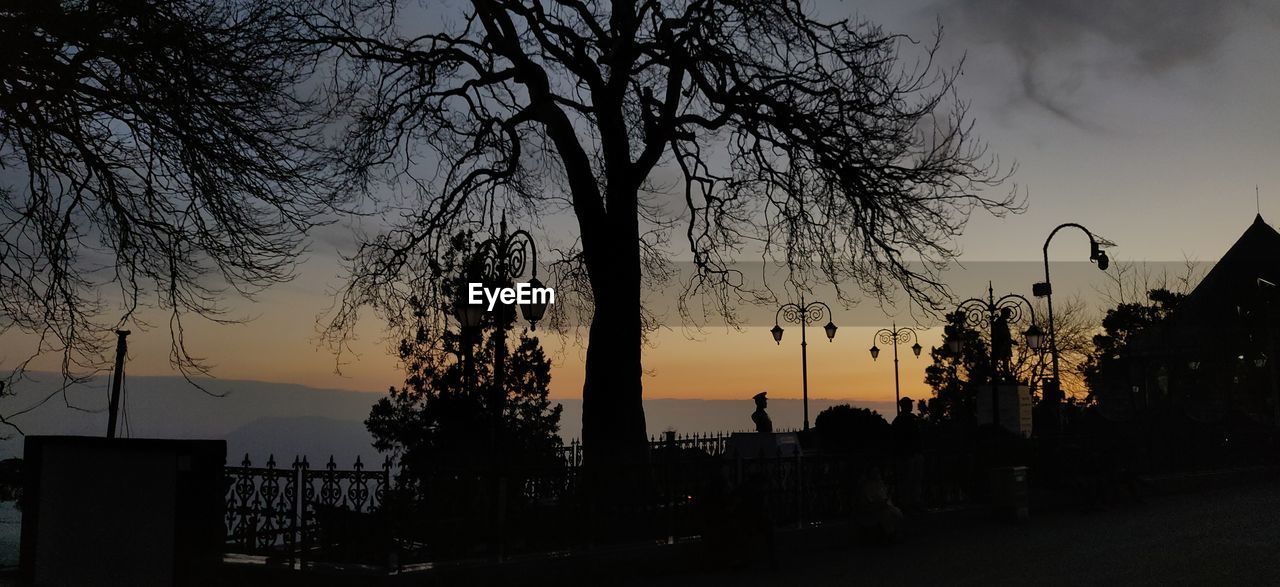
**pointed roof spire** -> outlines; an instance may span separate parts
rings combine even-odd
[[[1280,234],[1258,214],[1252,223],[1204,276],[1178,308],[1179,313],[1186,315],[1185,319],[1207,324],[1226,319],[1220,313],[1234,311],[1237,300],[1254,287],[1258,278],[1274,282],[1280,279]]]

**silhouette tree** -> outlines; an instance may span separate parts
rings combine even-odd
[[[351,280],[328,331],[339,341],[352,330],[359,307],[371,306],[394,323],[408,296],[415,266],[432,257],[458,225],[494,222],[500,212],[529,219],[546,210],[572,210],[578,233],[556,264],[559,303],[572,291],[582,294],[590,321],[584,388],[582,434],[589,464],[595,460],[633,462],[646,458],[641,352],[646,323],[640,296],[643,282],[660,274],[670,253],[662,247],[672,231],[678,231],[696,270],[684,289],[730,316],[736,304],[768,295],[745,287],[732,263],[738,253],[786,262],[793,283],[854,283],[873,295],[901,286],[918,302],[933,306],[942,290],[936,272],[957,253],[953,240],[976,208],[1001,215],[1020,206],[1012,194],[988,198],[983,191],[1006,178],[972,135],[964,102],[954,99],[953,82],[958,71],[933,68],[936,42],[923,47],[918,61],[899,61],[900,45],[914,41],[862,21],[820,19],[805,2],[740,0],[556,1],[482,0],[457,10],[433,7],[423,20],[450,24],[421,31],[391,0],[359,0],[309,15],[315,43],[335,48],[341,103],[352,110],[342,162],[354,188],[367,187],[380,177],[412,176],[422,193],[399,226],[366,242],[351,260]]]
[[[1081,374],[1081,369],[1093,349],[1092,339],[1099,329],[1100,317],[1080,297],[1074,296],[1059,302],[1055,307],[1055,323],[1056,341],[1060,363],[1061,388],[1067,398],[1084,398],[1088,393]],[[1047,347],[1037,352],[1023,344],[1017,348],[1013,368],[1017,380],[1025,382],[1040,382],[1051,375],[1051,356]],[[1047,309],[1038,298],[1035,303],[1035,314],[1041,321],[1040,328],[1046,328],[1043,317],[1047,316]],[[1038,397],[1042,397],[1043,388],[1036,384],[1032,390]]]
[[[982,328],[972,328],[963,322],[963,316],[948,314],[941,346],[931,349],[930,353],[933,363],[927,367],[925,381],[942,404],[941,417],[953,417],[973,413],[976,392],[990,389],[990,335]],[[1097,328],[1086,305],[1078,298],[1069,298],[1056,312],[1058,346],[1064,369],[1064,389],[1070,391],[1080,390],[1082,397],[1084,386],[1078,371],[1092,351],[1091,339]],[[1018,382],[1026,384],[1042,380],[1049,365],[1047,348],[1038,350],[1029,348],[1018,332],[1011,331],[1014,340],[1008,375]],[[960,340],[962,350],[953,353],[948,343]],[[1038,302],[1035,308],[1035,316],[1044,316],[1045,311]],[[926,404],[920,412],[935,413]],[[1025,329],[1025,324],[1015,324],[1013,330]],[[1033,391],[1039,393],[1042,389],[1033,386]]]
[[[890,434],[890,426],[883,416],[871,409],[855,407],[848,404],[841,404],[829,407],[819,412],[815,420],[815,429],[820,440],[823,450],[838,453],[848,453],[861,452],[872,459],[883,458],[889,448]]]
[[[230,321],[219,304],[226,292],[247,296],[289,277],[306,233],[336,201],[324,180],[318,129],[303,115],[314,106],[299,84],[313,74],[317,55],[287,42],[299,22],[280,8],[264,3],[211,0],[139,0],[128,2],[9,2],[0,7],[0,36],[6,40],[0,72],[0,168],[7,170],[0,186],[0,331],[17,330],[39,338],[37,352],[61,352],[64,375],[100,369],[114,329],[131,324],[144,329],[137,310],[151,305],[169,313],[173,363],[185,373],[204,370],[183,344],[184,318],[193,314],[219,322]]]
[[[1203,277],[1203,270],[1194,261],[1186,259],[1181,270],[1171,275],[1166,270],[1156,273],[1147,264],[1121,263],[1109,273],[1106,287],[1100,291],[1103,301],[1110,306],[1101,321],[1101,331],[1092,332],[1085,357],[1078,367],[1088,393],[1087,400],[1096,400],[1098,395],[1114,389],[1127,390],[1129,357],[1128,346],[1130,336],[1144,329],[1161,324],[1168,320],[1177,306],[1197,287]]]
[[[501,451],[506,464],[521,466],[547,466],[555,462],[560,441],[558,434],[561,405],[552,405],[547,397],[551,363],[542,350],[537,339],[524,333],[511,339],[508,360],[510,374],[504,383],[507,398],[501,423],[500,446],[493,447],[490,440],[488,400],[492,384],[493,331],[488,329],[475,354],[474,375],[469,374],[463,360],[457,360],[442,364],[426,356],[418,355],[419,343],[407,341],[402,345],[402,358],[406,363],[408,373],[403,387],[393,388],[374,405],[366,422],[378,450],[395,454],[401,466],[399,480],[403,486],[418,489],[438,471],[463,471],[478,472],[492,461],[494,449]],[[463,336],[448,332],[449,346],[460,345]]]
[[[948,313],[941,346],[929,350],[933,363],[926,368],[925,382],[929,385],[937,399],[943,404],[941,414],[943,418],[970,420],[975,417],[977,393],[990,389],[991,363],[989,346],[983,334],[967,325],[965,313],[960,312]],[[959,343],[959,348],[954,351],[950,348],[953,341]]]
[[[375,449],[395,455],[400,465],[399,484],[411,492],[426,492],[431,479],[461,473],[481,474],[501,456],[503,464],[519,467],[544,467],[556,463],[561,405],[552,405],[548,397],[551,361],[545,356],[537,338],[522,332],[519,337],[507,337],[508,352],[502,417],[495,435],[492,418],[495,381],[492,370],[497,327],[510,332],[515,325],[512,311],[487,313],[477,333],[446,330],[441,337],[431,337],[424,325],[415,337],[400,341],[397,352],[407,372],[404,386],[392,389],[374,405],[365,424],[374,438]],[[455,235],[450,251],[437,269],[437,282],[446,284],[451,300],[465,288],[467,261],[474,244],[468,234]],[[428,309],[415,299],[413,309],[416,316],[428,316]]]
[[[426,542],[442,552],[465,552],[480,542],[493,539],[494,514],[501,508],[519,508],[526,505],[524,487],[530,476],[550,473],[558,463],[560,406],[549,401],[550,364],[536,339],[526,333],[504,339],[509,346],[502,417],[495,425],[490,401],[495,397],[492,367],[495,324],[489,323],[482,333],[464,335],[447,331],[444,346],[458,353],[452,360],[440,361],[425,340],[403,340],[400,355],[406,366],[406,381],[400,388],[393,388],[371,408],[366,424],[377,450],[394,455],[399,467],[394,495],[387,496],[406,535]],[[469,366],[461,357],[464,343],[475,345],[474,366]],[[511,320],[501,326],[511,330]],[[498,483],[498,478],[506,478],[505,486]]]
[[[1124,302],[1108,310],[1102,321],[1103,332],[1093,336],[1093,350],[1081,368],[1091,399],[1119,386],[1124,389],[1130,379],[1128,344],[1130,336],[1142,330],[1162,323],[1168,319],[1173,311],[1187,295],[1162,288],[1148,290],[1145,302]]]

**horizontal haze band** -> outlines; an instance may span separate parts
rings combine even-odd
[[[900,326],[936,327],[941,324],[941,315],[964,299],[987,297],[989,282],[997,299],[1006,294],[1018,294],[1032,301],[1037,313],[1037,322],[1044,323],[1043,299],[1032,296],[1032,284],[1044,281],[1044,264],[1032,261],[987,261],[956,264],[938,276],[952,297],[936,315],[909,301],[900,289],[885,301],[864,293],[857,283],[842,284],[843,301],[831,284],[814,284],[803,294],[806,302],[822,301],[831,308],[833,321],[840,327],[886,326],[895,321]],[[1162,287],[1182,291],[1189,290],[1214,264],[1209,262],[1165,261],[1116,262],[1105,273],[1088,261],[1050,262],[1055,308],[1068,303],[1099,314],[1120,299],[1133,300],[1148,289]],[[695,270],[691,262],[672,263],[672,277],[658,287],[650,286],[643,291],[644,307],[658,328],[725,328],[727,320],[717,313],[716,300],[707,295],[685,299],[686,316],[681,315],[681,297]],[[786,281],[783,265],[754,262],[734,264],[731,268],[742,275],[744,288],[772,294],[777,302],[756,304],[734,297],[732,325],[743,327],[772,327],[779,304],[799,301],[800,296]],[[583,327],[590,317],[589,307],[581,304],[549,278],[546,285],[556,289],[557,305],[548,311],[548,316],[565,328]],[[818,327],[828,321],[824,311]]]

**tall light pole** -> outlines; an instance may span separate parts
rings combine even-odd
[[[537,252],[532,236],[522,229],[509,233],[504,213],[501,220],[498,234],[480,243],[469,260],[468,278],[475,276],[499,288],[511,287],[512,281],[522,276],[526,268],[531,265],[530,287],[536,291],[543,287],[537,276]],[[505,378],[506,346],[505,333],[508,305],[500,303],[496,306],[497,314],[494,318],[494,367],[490,405],[490,456],[494,470],[493,498],[497,500],[505,491],[506,456],[502,449],[504,432],[503,417],[506,401]],[[463,329],[474,333],[480,325],[482,314],[478,305],[462,304],[454,308]],[[521,313],[534,329],[546,310],[547,302],[535,295],[530,304],[520,304]],[[492,509],[494,539],[498,546],[499,560],[503,555],[501,534],[505,521],[505,509],[500,507]],[[464,333],[467,365],[463,368],[470,370],[474,386],[474,367],[471,355],[471,342]]]
[[[463,369],[467,384],[473,391],[477,386],[477,377],[474,362],[474,345],[480,331],[483,319],[484,306],[468,304],[460,293],[455,305],[455,316],[459,323],[461,340],[463,347]]]
[[[504,214],[501,220],[499,234],[479,243],[470,261],[473,269],[472,274],[477,274],[497,287],[509,287],[512,281],[522,276],[527,268],[531,268],[530,288],[540,289],[544,286],[537,278],[537,252],[532,236],[522,229],[509,234]],[[505,402],[505,361],[506,357],[505,322],[509,308],[504,304],[498,304],[495,318],[493,392],[491,403],[495,416],[500,420]],[[533,303],[520,305],[521,313],[534,329],[545,313],[548,304],[535,296]],[[480,320],[479,306],[462,304],[457,307],[458,317],[464,329],[478,327]]]
[[[898,346],[914,339],[915,343],[911,347],[914,354],[918,359],[923,348],[919,343],[918,336],[915,330],[908,327],[898,328],[895,323],[891,329],[881,329],[873,335],[873,345],[869,351],[874,362],[881,351],[876,345],[877,340],[882,344],[892,344],[893,349],[895,384],[895,408],[897,412],[901,412],[900,404],[901,398],[900,389]]]
[[[1064,223],[1054,228],[1047,237],[1043,246],[1044,282],[1033,284],[1033,296],[1038,297],[1045,297],[1048,315],[1048,340],[1049,348],[1052,358],[1052,383],[1055,394],[1060,391],[1059,352],[1056,340],[1056,333],[1052,301],[1052,287],[1050,278],[1048,253],[1051,241],[1058,232],[1064,228],[1075,228],[1084,232],[1090,238],[1090,253],[1089,260],[1097,265],[1099,269],[1105,271],[1109,266],[1109,260],[1103,247],[1115,246],[1113,242],[1095,235],[1082,225],[1075,223]]]
[[[992,423],[999,427],[999,374],[996,344],[997,326],[1002,319],[1006,325],[1015,324],[1024,321],[1024,311],[1030,325],[1024,333],[1028,346],[1034,350],[1040,350],[1044,343],[1044,334],[1035,323],[1034,308],[1024,296],[1017,294],[1007,294],[995,299],[992,285],[989,281],[988,295],[986,299],[970,298],[959,303],[957,309],[964,317],[966,325],[972,328],[977,328],[985,322],[988,326],[991,345]],[[950,341],[952,353],[959,353],[960,341]]]
[[[809,422],[807,383],[807,344],[805,327],[809,324],[820,321],[824,309],[829,319],[824,329],[829,342],[834,338],[837,328],[833,321],[831,309],[825,303],[818,301],[806,303],[802,295],[799,303],[788,303],[780,306],[775,315],[775,326],[771,329],[771,333],[776,343],[780,345],[784,329],[779,324],[779,319],[795,324],[799,324],[801,328],[803,403],[803,429],[807,431],[810,427]]]

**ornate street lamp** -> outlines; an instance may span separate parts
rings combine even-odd
[[[1034,322],[1023,334],[1028,346],[1034,350],[1039,350],[1043,348],[1047,340],[1045,334]]]
[[[806,325],[818,323],[823,315],[824,309],[829,320],[824,329],[829,342],[834,338],[837,328],[833,321],[831,309],[825,303],[817,301],[806,304],[802,295],[799,303],[788,303],[781,306],[775,314],[775,325],[770,331],[776,343],[780,344],[783,334],[783,329],[779,324],[780,319],[795,324],[799,324],[801,328],[803,402],[803,414],[804,430],[809,430],[807,379],[807,352]]]
[[[904,344],[909,341],[915,341],[911,348],[914,354],[918,359],[923,347],[919,344],[918,335],[914,329],[908,327],[898,328],[895,323],[891,329],[881,329],[873,335],[873,345],[869,351],[874,362],[879,357],[880,349],[875,345],[876,341],[882,344],[892,344],[893,349],[895,384],[895,408],[898,412],[902,411],[899,405],[901,398],[900,389],[898,347],[899,343]]]
[[[520,306],[521,312],[526,321],[530,322],[530,326],[531,330],[536,330],[536,323],[542,319],[544,315],[548,305],[544,297],[535,295],[531,297],[531,302]],[[545,287],[536,277],[536,261],[533,270],[533,276],[528,283],[530,287],[533,291],[539,291]],[[536,250],[534,256],[536,260]]]
[[[461,328],[465,331],[473,330],[480,327],[484,310],[483,306],[466,303],[460,299],[455,308],[455,317],[458,321]]]
[[[530,287],[541,288],[542,284],[537,278],[537,251],[532,236],[522,229],[509,234],[504,213],[501,220],[498,234],[479,243],[470,259],[467,277],[492,286],[508,287],[525,273],[526,268],[531,265]],[[505,327],[510,309],[507,304],[499,302],[495,308],[497,314],[494,318],[494,368],[489,405],[489,447],[494,473],[490,490],[494,497],[502,492],[501,472],[506,468],[506,455],[502,449],[504,433],[502,423],[506,400],[505,377],[506,348]],[[454,313],[465,331],[474,332],[481,324],[483,306],[464,303]],[[533,329],[545,313],[546,303],[534,295],[530,304],[521,304],[520,311]],[[470,372],[471,384],[475,387],[475,376],[471,356],[471,342],[464,333],[464,343],[467,347],[467,368]],[[493,514],[496,520],[498,515],[495,510]]]
[[[483,281],[501,286],[509,286],[516,279],[522,276],[527,268],[531,269],[530,286],[539,288],[543,286],[537,278],[537,252],[532,236],[522,229],[509,234],[504,214],[501,220],[499,234],[479,243],[471,260],[474,270],[471,274],[480,276]],[[505,402],[505,369],[506,351],[504,326],[508,309],[506,304],[499,303],[496,307],[498,314],[495,320],[494,352],[494,396],[491,401],[495,415],[501,416]],[[520,312],[530,323],[532,329],[536,329],[536,322],[542,318],[546,309],[546,303],[534,296],[534,303],[521,305]],[[479,318],[484,308],[464,303],[466,307],[458,310],[458,317],[464,328],[470,323],[473,328],[479,326]]]
[[[1031,324],[1023,334],[1029,347],[1033,350],[1040,351],[1044,342],[1044,334],[1035,323],[1034,308],[1024,296],[1017,294],[1007,294],[999,298],[995,298],[992,285],[989,281],[988,295],[986,299],[971,298],[958,303],[957,310],[964,315],[966,325],[971,328],[977,328],[985,322],[989,329],[991,340],[992,422],[999,427],[999,374],[995,344],[997,322],[1002,319],[1009,325],[1027,321]],[[958,353],[961,347],[959,341],[952,340],[947,344],[952,353]]]
[[[1052,384],[1056,394],[1060,389],[1059,355],[1056,339],[1056,334],[1052,301],[1052,287],[1050,279],[1048,253],[1050,244],[1054,236],[1063,228],[1076,228],[1084,232],[1090,238],[1090,253],[1089,260],[1097,265],[1099,269],[1105,271],[1109,266],[1109,259],[1104,248],[1114,246],[1113,242],[1095,235],[1082,225],[1074,223],[1065,223],[1054,228],[1046,239],[1042,249],[1044,266],[1045,278],[1044,282],[1033,284],[1033,296],[1038,297],[1045,297],[1048,315],[1048,344],[1052,359]]]

